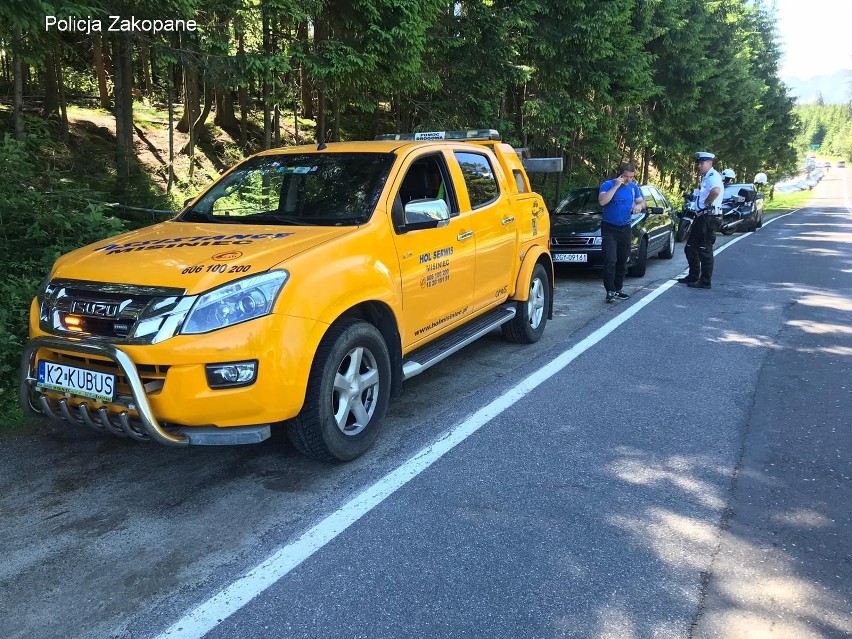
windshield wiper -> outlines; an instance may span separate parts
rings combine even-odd
[[[267,222],[271,223],[289,225],[312,226],[316,224],[305,218],[265,212],[241,217],[242,221],[253,223],[263,223]]]
[[[179,221],[202,221],[212,223],[239,224],[244,218],[240,216],[218,216],[211,213],[205,213],[194,210],[190,210],[183,215],[186,217],[182,217]]]

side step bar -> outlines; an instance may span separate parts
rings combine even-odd
[[[501,306],[467,323],[458,329],[438,339],[407,355],[402,367],[403,375],[403,380],[413,377],[446,358],[495,328],[513,319],[516,314],[516,308],[514,303],[509,303]]]

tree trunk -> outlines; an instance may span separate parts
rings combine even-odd
[[[41,113],[42,117],[47,118],[59,113],[59,97],[57,80],[56,75],[56,59],[54,51],[50,51],[44,56],[45,68],[44,80],[45,86],[45,96],[42,105]]]
[[[181,118],[177,126],[177,130],[183,133],[190,132],[190,123],[195,123],[197,116],[200,111],[200,97],[198,89],[198,77],[197,70],[192,67],[185,67],[184,72],[184,97],[185,107]]]
[[[234,129],[238,127],[239,123],[236,118],[234,108],[232,92],[228,91],[217,92],[216,107],[216,113],[214,119],[214,123],[225,129]]]
[[[642,175],[641,184],[646,184],[648,181],[649,170],[650,160],[651,151],[649,147],[645,147],[643,154],[643,158]]]
[[[20,55],[21,41],[20,30],[16,28],[13,35],[13,59],[14,91],[13,104],[15,139],[22,142],[25,138],[25,133],[23,115],[23,69]]]
[[[140,59],[142,64],[143,76],[143,87],[142,91],[143,95],[148,96],[152,95],[151,59],[150,46],[145,45],[140,48]]]
[[[129,184],[131,161],[133,154],[132,89],[132,46],[129,37],[125,35],[120,35],[114,41],[115,98],[117,183],[116,190],[120,193],[125,192]]]
[[[270,73],[266,70],[263,75],[262,90],[264,128],[263,149],[267,150],[271,148],[271,122],[270,99]],[[267,60],[271,54],[270,23],[268,13],[262,8],[263,49],[265,55]]]
[[[274,108],[273,121],[273,143],[276,148],[281,146],[281,126],[280,109],[278,104],[275,104]]]
[[[55,64],[58,89],[60,113],[61,113],[61,137],[64,142],[68,144],[70,136],[67,113],[67,108],[64,81],[62,70],[62,63],[60,45],[57,43],[55,54]]]
[[[195,69],[185,69],[185,96],[184,113],[182,118],[177,127],[178,131],[181,131],[181,123],[186,123],[186,130],[181,132],[187,132],[189,135],[189,140],[186,148],[189,158],[189,173],[190,180],[194,174],[195,129],[194,124],[196,120],[196,114],[200,108],[198,101],[197,72]]]
[[[245,152],[247,145],[248,119],[248,94],[246,86],[241,84],[238,89],[238,100],[241,114],[240,131],[240,148]],[[244,55],[244,35],[241,31],[238,35],[238,55]]]
[[[301,93],[301,100],[303,111],[303,117],[306,119],[313,119],[314,115],[312,95],[312,87],[303,67],[300,65],[298,70],[299,82],[299,89]],[[309,34],[307,20],[299,24],[296,35],[298,42],[302,43],[302,49],[307,50],[309,46]]]
[[[336,142],[340,142],[340,101],[339,97],[336,93],[332,100],[332,115],[333,119],[332,128],[332,141]]]
[[[167,90],[168,113],[169,129],[169,159],[167,185],[166,192],[170,194],[174,181],[174,106],[173,102],[174,98],[174,90],[170,79]],[[174,75],[170,68],[170,78]]]
[[[205,103],[204,110],[194,123],[193,132],[196,140],[207,139],[208,137],[205,125],[213,104],[214,96],[212,85],[209,83],[205,83],[204,87]]]
[[[299,105],[298,98],[298,93],[294,93],[293,100],[294,129],[294,144],[298,146],[300,144],[299,135],[299,114],[298,109]]]
[[[108,90],[107,79],[102,48],[102,42],[100,34],[93,34],[93,58],[98,84],[100,105],[102,109],[110,110],[112,106]]]
[[[315,136],[317,144],[322,144],[326,142],[325,133],[326,126],[325,107],[326,98],[322,82],[320,81],[317,86],[318,104],[317,110],[318,112],[316,119],[317,123],[315,132]]]

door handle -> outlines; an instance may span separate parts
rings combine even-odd
[[[458,235],[457,238],[459,241],[467,239],[473,236],[474,232],[473,231],[469,231]]]
[[[509,224],[513,222],[514,222],[515,218],[514,216],[506,218],[505,217],[502,221],[502,224],[505,225]]]

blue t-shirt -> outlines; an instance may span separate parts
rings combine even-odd
[[[602,221],[618,226],[624,226],[630,223],[632,209],[635,205],[635,200],[643,197],[639,187],[635,182],[631,182],[627,185],[624,185],[618,188],[613,197],[603,208],[603,212]],[[609,191],[615,183],[614,178],[603,183],[599,189],[599,193],[604,193]]]

